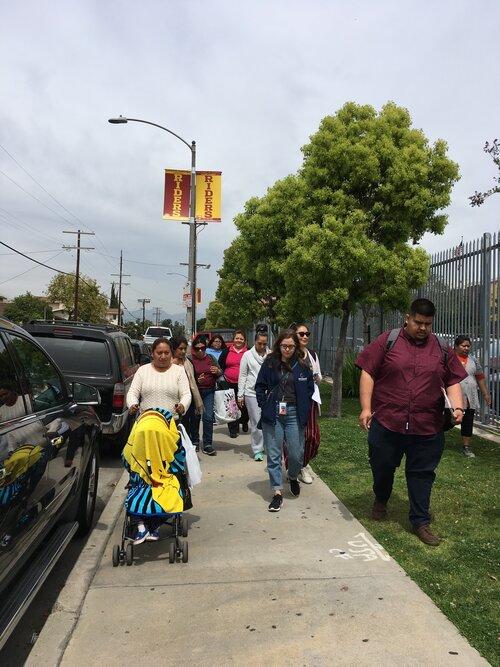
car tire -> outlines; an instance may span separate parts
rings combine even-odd
[[[80,493],[76,518],[79,525],[77,532],[78,536],[86,535],[90,530],[93,524],[97,495],[99,472],[99,459],[97,446],[94,441],[91,452],[90,458],[87,464]]]

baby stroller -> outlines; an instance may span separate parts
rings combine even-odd
[[[125,515],[122,532],[121,544],[114,545],[112,553],[112,563],[114,567],[125,564],[129,566],[133,564],[137,525],[147,526],[147,534],[144,540],[150,539],[155,542],[159,539],[158,530],[160,525],[169,525],[171,529],[171,540],[169,544],[169,562],[188,562],[188,542],[180,540],[180,536],[188,537],[188,522],[182,513],[192,507],[191,496],[186,473],[186,452],[171,412],[158,408],[144,412],[135,423],[122,453],[122,459],[125,467],[130,474],[127,496],[125,502]]]

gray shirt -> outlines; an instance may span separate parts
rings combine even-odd
[[[467,405],[471,409],[477,410],[480,408],[480,404],[478,394],[478,385],[476,375],[484,372],[478,360],[474,357],[469,355],[463,369],[467,372],[467,378],[461,381],[462,393]]]

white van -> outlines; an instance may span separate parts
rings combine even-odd
[[[172,336],[172,332],[169,327],[155,326],[151,326],[147,328],[147,329],[143,337],[144,342],[148,345],[151,346],[157,338],[163,337],[169,340]]]

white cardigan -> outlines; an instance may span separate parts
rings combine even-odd
[[[139,404],[141,413],[148,409],[160,407],[174,413],[174,405],[181,403],[187,412],[191,402],[191,393],[188,378],[183,367],[173,364],[165,371],[161,372],[155,369],[152,363],[140,367],[136,372],[127,395],[127,407]]]
[[[256,380],[263,362],[270,350],[266,350],[266,353],[261,357],[256,350],[254,346],[243,354],[240,365],[238,384],[238,398],[241,399],[246,395],[256,397],[255,386]]]

